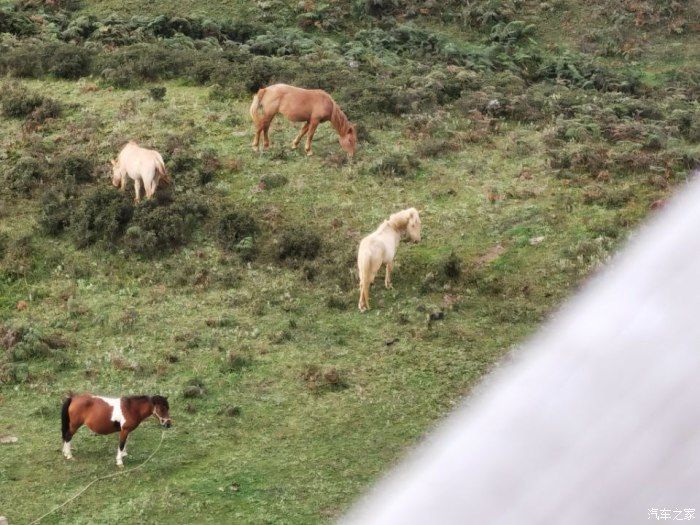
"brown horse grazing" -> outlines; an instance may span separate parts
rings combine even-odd
[[[172,423],[169,413],[169,406],[167,398],[158,395],[150,396],[132,396],[117,398],[109,398],[96,396],[89,394],[71,396],[64,401],[61,414],[62,424],[63,452],[66,459],[73,459],[71,452],[71,439],[78,429],[84,424],[97,434],[108,434],[120,431],[120,437],[116,460],[118,466],[123,466],[122,458],[127,455],[125,448],[127,437],[141,422],[152,415],[156,416],[162,425],[169,429]]]
[[[254,150],[258,151],[260,135],[264,133],[264,148],[269,148],[269,142],[268,131],[272,120],[277,113],[281,113],[292,122],[305,122],[292,144],[292,148],[296,149],[303,136],[308,133],[305,146],[306,155],[312,155],[311,143],[317,127],[320,123],[329,121],[338,134],[341,147],[351,156],[355,154],[357,140],[356,129],[329,94],[320,89],[308,90],[284,84],[277,84],[260,89],[254,97],[250,109],[250,114],[256,126],[256,131],[252,146]]]

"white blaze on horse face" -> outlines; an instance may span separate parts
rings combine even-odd
[[[111,420],[117,422],[122,426],[123,426],[126,421],[121,408],[121,398],[110,398],[98,396],[94,396],[105,402],[112,407],[112,411]]]

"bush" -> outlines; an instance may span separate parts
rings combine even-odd
[[[223,363],[222,368],[222,372],[229,373],[238,371],[243,368],[249,364],[249,359],[242,355],[234,351],[229,351],[226,356]]]
[[[322,243],[321,238],[317,233],[302,227],[293,227],[283,232],[280,237],[277,252],[277,256],[279,260],[284,260],[288,258],[307,259],[314,259],[320,251]]]
[[[217,238],[220,246],[224,249],[230,251],[235,251],[242,240],[249,238],[254,238],[260,230],[253,216],[244,211],[234,211],[223,216],[219,221],[217,231]]]
[[[278,174],[268,174],[261,177],[260,182],[264,187],[266,189],[272,189],[280,187],[285,185],[288,183],[288,179],[284,175]]]
[[[5,249],[5,261],[11,261],[11,265],[6,265],[4,272],[13,278],[27,277],[31,272],[34,266],[35,247],[33,239],[30,235],[26,235],[8,243]]]
[[[0,71],[20,78],[39,78],[43,73],[43,65],[41,57],[42,47],[38,45],[28,44],[24,44],[3,50],[0,54]]]
[[[452,251],[449,256],[440,263],[440,270],[444,277],[451,281],[455,281],[460,278],[462,271],[462,263],[460,258]]]
[[[369,168],[369,172],[374,175],[378,175],[386,177],[392,177],[405,178],[412,175],[419,169],[420,165],[419,161],[414,156],[399,153],[395,153],[381,158],[373,163]]]
[[[41,203],[41,209],[39,219],[39,224],[42,231],[49,235],[58,235],[64,231],[70,224],[72,203],[62,195],[54,190],[49,190],[43,195]]]
[[[166,87],[162,86],[157,86],[149,88],[149,94],[151,98],[155,101],[160,101],[164,100],[167,91]]]
[[[46,70],[57,78],[66,79],[77,79],[90,74],[93,57],[91,52],[87,49],[83,47],[70,44],[65,44],[61,43],[48,47],[46,50],[45,60],[47,65]]]
[[[192,378],[185,383],[182,394],[184,398],[195,398],[202,397],[206,394],[206,389],[203,382],[198,378]]]
[[[46,176],[44,164],[38,160],[32,157],[22,157],[16,163],[8,172],[6,176],[6,180],[10,188],[15,191],[21,193],[30,193],[33,188],[43,183]]]
[[[82,202],[71,218],[71,228],[77,247],[82,248],[98,242],[104,242],[108,245],[115,245],[123,234],[134,212],[133,204],[124,192],[117,191],[113,188],[100,188],[86,195]]]
[[[69,153],[61,157],[57,160],[55,168],[61,182],[76,183],[80,183],[91,182],[93,178],[94,162],[92,158],[78,154]]]
[[[48,120],[59,117],[62,112],[62,105],[53,99],[49,98],[43,98],[41,105],[34,109],[28,117],[27,121],[30,126],[42,124]]]
[[[183,199],[170,203],[162,204],[154,200],[147,201],[136,207],[131,224],[126,233],[124,241],[128,250],[133,253],[148,257],[152,257],[158,254],[183,245],[188,241],[192,232],[195,228],[208,213],[208,207],[196,202],[190,203],[191,196],[187,196]]]
[[[40,95],[30,91],[19,84],[5,84],[2,88],[2,114],[11,118],[22,118],[29,115],[44,102],[44,98]]]
[[[458,149],[456,144],[450,140],[437,138],[428,138],[419,142],[416,148],[416,153],[420,158],[435,157],[454,151]]]

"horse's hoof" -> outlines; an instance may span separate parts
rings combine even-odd
[[[310,150],[308,151],[306,151],[306,156],[308,157],[313,156],[313,152]]]
[[[124,467],[123,463],[117,463],[117,467],[119,468],[123,468]]]

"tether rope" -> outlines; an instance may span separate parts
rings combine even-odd
[[[161,439],[157,447],[145,461],[137,466],[126,470],[120,471],[94,479],[94,480],[89,483],[77,493],[63,503],[55,507],[48,512],[31,522],[30,525],[34,525],[38,523],[46,517],[60,509],[77,498],[86,491],[89,487],[98,482],[107,479],[127,474],[141,468],[153,458],[160,448],[163,442],[165,435],[165,431],[162,431]]]

